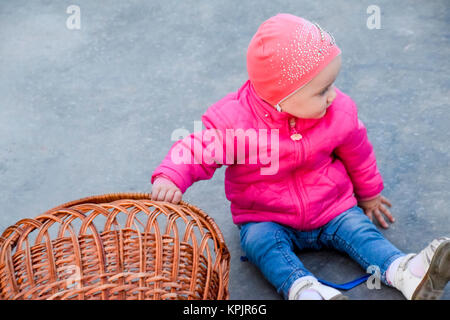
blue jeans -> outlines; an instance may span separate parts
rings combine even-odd
[[[257,266],[269,282],[276,288],[278,293],[287,299],[290,288],[294,281],[303,276],[313,276],[311,272],[306,269],[294,251],[294,245],[299,249],[311,249],[332,248],[346,253],[366,270],[369,266],[374,265],[380,267],[381,281],[388,286],[385,275],[387,269],[394,260],[405,255],[385,238],[365,214],[361,207],[355,206],[341,214],[320,228],[310,231],[300,231],[293,228],[272,222],[250,222],[241,225],[240,238],[241,246],[250,262]]]

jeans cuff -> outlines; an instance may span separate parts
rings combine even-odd
[[[304,270],[294,270],[289,276],[281,286],[278,290],[278,293],[282,295],[286,301],[289,297],[289,291],[295,281],[300,278],[306,276],[314,276],[313,274]]]

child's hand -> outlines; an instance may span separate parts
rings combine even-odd
[[[358,206],[362,208],[367,216],[373,221],[373,216],[375,216],[377,220],[383,228],[388,228],[388,225],[384,219],[382,214],[388,218],[392,224],[395,220],[390,212],[383,204],[387,204],[390,208],[392,205],[388,199],[383,196],[379,195],[379,196],[373,199],[364,201],[358,201]]]
[[[164,201],[171,202],[177,205],[181,201],[182,197],[182,193],[180,189],[170,180],[162,177],[157,177],[154,182],[152,188],[152,195],[151,200]]]

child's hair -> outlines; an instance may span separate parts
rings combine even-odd
[[[309,82],[330,62],[342,52],[336,44],[334,37],[323,30],[317,23],[313,23],[303,18],[288,14],[278,14],[262,23],[249,43],[247,54],[247,69],[249,78],[257,93],[261,98],[279,109],[278,104]]]

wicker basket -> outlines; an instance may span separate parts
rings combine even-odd
[[[230,255],[221,232],[211,217],[198,208],[183,201],[178,205],[167,202],[151,201],[151,194],[137,193],[120,193],[89,197],[67,203],[52,209],[33,219],[24,219],[7,228],[0,238],[0,299],[129,299],[133,300],[154,299],[229,299],[228,287]]]

